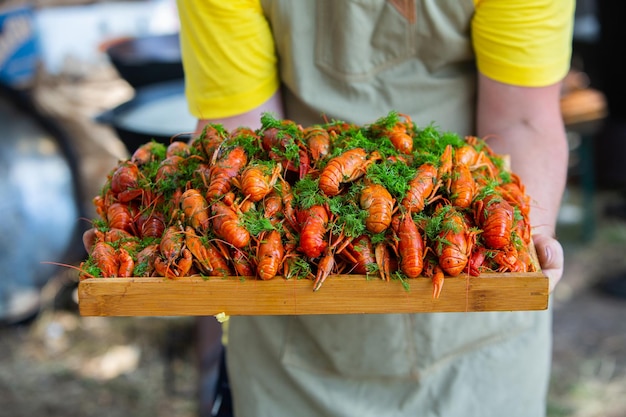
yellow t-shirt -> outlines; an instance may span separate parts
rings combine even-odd
[[[187,96],[191,113],[198,118],[217,118],[233,116],[256,108],[268,99],[278,88],[280,83],[271,30],[258,0],[201,0],[177,0],[181,24],[181,45],[187,85]],[[569,69],[575,0],[474,0],[475,12],[472,23],[472,39],[479,71],[489,77],[498,81],[521,86],[536,87],[549,85],[559,81]]]
[[[186,92],[191,114],[198,118],[218,118],[232,116],[256,108],[268,99],[278,88],[280,83],[277,70],[277,62],[272,35],[267,21],[264,16],[259,0],[178,0],[178,7],[181,24],[181,46],[186,82]],[[204,59],[194,59],[200,55]]]

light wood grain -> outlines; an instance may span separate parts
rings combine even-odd
[[[549,295],[548,280],[542,273],[509,273],[505,274],[484,274],[479,277],[460,276],[446,278],[441,296],[437,299],[432,299],[432,281],[426,277],[408,280],[408,289],[398,279],[388,282],[360,275],[333,275],[326,280],[320,290],[314,292],[311,280],[285,279],[280,276],[266,282],[250,278],[232,277],[217,278],[187,277],[174,280],[163,278],[94,278],[81,281],[78,289],[80,314],[84,316],[202,316],[223,313],[229,316],[242,315],[283,315],[328,314],[453,312],[543,310],[547,308]]]

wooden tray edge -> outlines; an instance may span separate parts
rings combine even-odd
[[[280,276],[266,282],[248,277],[185,277],[173,280],[165,278],[93,278],[80,281],[78,287],[79,311],[82,316],[203,316],[223,314],[227,316],[244,315],[358,314],[449,312],[506,311],[546,310],[548,306],[549,290],[548,278],[540,272],[529,273],[483,274],[478,277],[464,275],[457,277],[446,277],[441,295],[437,300],[432,297],[432,281],[428,278],[409,279],[403,282],[396,280],[386,282],[377,278],[360,275],[330,275],[318,291],[313,292],[313,281],[306,279],[285,279]]]

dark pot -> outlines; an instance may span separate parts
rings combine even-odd
[[[169,34],[165,35],[156,35],[115,40],[108,43],[102,47],[121,77],[129,83],[132,87],[137,88],[156,83],[164,82],[183,78],[183,69],[178,34]]]
[[[165,144],[169,144],[173,137],[186,138],[195,130],[196,119],[188,113],[185,97],[183,79],[150,85],[137,89],[134,98],[100,115],[96,118],[98,122],[112,126],[130,154],[140,146],[153,140]]]

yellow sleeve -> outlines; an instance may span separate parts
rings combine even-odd
[[[194,117],[209,119],[233,116],[254,109],[263,103],[275,93],[279,86],[277,63],[272,35],[258,0],[177,0],[178,11],[181,25],[180,33],[182,61],[185,73],[186,84],[185,89],[190,112]]]
[[[549,85],[559,81],[569,70],[571,55],[571,48],[575,0],[475,0],[475,13],[472,23],[472,39],[479,71],[493,80],[521,86],[536,87]]]

